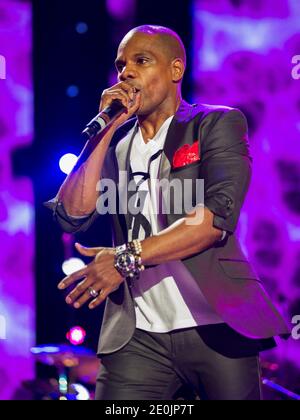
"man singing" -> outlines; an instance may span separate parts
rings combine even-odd
[[[65,278],[59,285],[59,289],[72,288],[66,299],[66,303],[78,309],[88,302],[91,310],[106,300],[98,352],[102,362],[97,382],[96,399],[117,400],[158,400],[175,399],[182,386],[186,386],[202,400],[260,400],[259,352],[274,346],[274,336],[289,334],[284,321],[273,305],[240,247],[234,233],[250,181],[251,171],[246,119],[239,110],[221,106],[191,105],[182,100],[181,87],[186,65],[185,49],[179,36],[168,28],[147,25],[132,29],[120,43],[115,64],[119,82],[102,93],[100,111],[119,99],[126,110],[100,135],[101,139],[87,159],[82,159],[62,185],[56,197],[48,203],[65,232],[85,231],[99,215],[102,191],[98,179],[113,181],[117,188],[116,211],[109,211],[113,235],[113,248],[88,248],[75,244],[80,254],[94,258],[85,268]],[[204,182],[203,200],[197,195],[195,186],[200,179]],[[165,188],[156,188],[156,181],[164,181]],[[170,185],[182,186],[181,193]],[[187,210],[185,202],[192,204]]]

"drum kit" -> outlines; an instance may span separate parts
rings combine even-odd
[[[54,368],[55,377],[46,378],[27,382],[23,384],[26,388],[31,390],[35,397],[34,399],[51,400],[69,400],[92,399],[93,397],[97,374],[100,366],[100,361],[96,356],[94,352],[83,347],[70,345],[44,345],[31,348],[31,352],[37,363],[43,366]]]

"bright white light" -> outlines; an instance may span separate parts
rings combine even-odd
[[[69,153],[61,157],[60,161],[59,162],[59,166],[62,172],[68,175],[72,170],[76,163],[78,158],[76,155]]]
[[[71,343],[72,344],[76,346],[82,344],[84,341],[86,336],[86,332],[82,327],[78,326],[70,329],[70,330],[66,335],[67,338]]]
[[[2,315],[0,315],[0,340],[6,340],[6,329],[7,331],[6,324],[6,320],[4,316]]]
[[[78,394],[76,396],[76,400],[88,400],[90,399],[90,395],[88,391],[83,385],[74,383],[76,384],[72,384],[72,386]]]
[[[62,270],[66,276],[70,275],[79,270],[85,267],[85,264],[81,259],[77,258],[71,258],[69,259],[64,261],[62,265]]]

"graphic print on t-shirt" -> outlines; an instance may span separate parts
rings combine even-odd
[[[131,236],[130,240],[138,239],[142,240],[149,236],[151,236],[153,232],[149,218],[149,204],[151,200],[149,191],[150,169],[151,163],[157,159],[161,154],[163,150],[161,149],[151,156],[148,163],[148,171],[146,172],[138,171],[140,172],[134,172],[130,171],[130,178],[131,188],[134,184],[134,191],[132,187],[128,193],[129,207],[129,227],[130,225],[129,233]],[[142,227],[143,231],[140,231]]]

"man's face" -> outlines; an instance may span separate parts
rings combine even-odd
[[[116,65],[119,81],[125,81],[129,83],[141,92],[142,103],[137,115],[147,115],[160,108],[164,104],[167,99],[171,98],[175,88],[172,77],[172,69],[171,60],[164,51],[157,36],[149,35],[142,33],[136,33],[133,35],[125,38],[120,45],[116,61]]]

